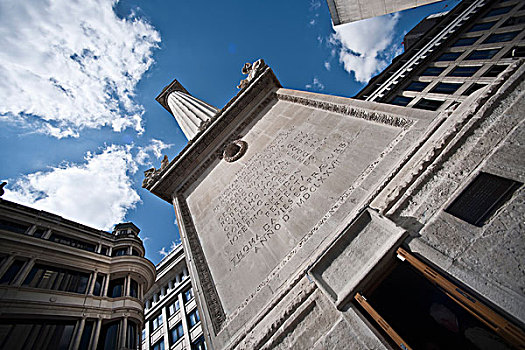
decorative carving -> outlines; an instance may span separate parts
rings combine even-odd
[[[242,140],[235,140],[226,146],[223,153],[223,159],[227,162],[233,162],[241,158],[246,152],[248,146],[246,142]]]
[[[161,166],[160,170],[164,170],[169,164],[169,160],[167,156],[168,155],[164,155],[164,156],[161,162]]]
[[[246,79],[240,81],[239,86],[238,84],[237,88],[242,90],[243,89],[257,76],[267,67],[263,59],[260,59],[253,63],[253,64],[248,62],[243,66],[242,71],[241,69],[242,74],[246,74],[248,75]]]
[[[166,154],[164,157],[161,162],[161,166],[160,169],[156,169],[153,167],[149,169],[144,172],[145,179],[143,180],[142,187],[145,188],[152,185],[154,183],[160,178],[160,174],[169,164],[169,160]]]

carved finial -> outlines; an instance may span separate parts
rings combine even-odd
[[[241,70],[242,74],[246,74],[249,76],[245,79],[240,81],[239,85],[237,87],[238,89],[242,89],[246,87],[253,79],[263,71],[266,66],[266,65],[263,59],[259,59],[252,64],[248,62],[244,64],[243,68]]]
[[[3,189],[6,184],[7,186],[7,181],[6,183],[5,181],[1,183],[0,186],[0,197],[5,193],[4,189]]]
[[[161,166],[160,170],[162,170],[166,168],[169,164],[169,160],[167,155],[164,155],[164,156],[161,162]]]

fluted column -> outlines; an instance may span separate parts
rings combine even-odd
[[[203,123],[211,119],[218,111],[218,109],[182,91],[172,91],[167,98],[167,103],[172,113],[188,140],[192,140],[199,131],[199,129]]]

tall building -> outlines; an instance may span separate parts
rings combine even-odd
[[[327,2],[334,26],[337,25],[361,20],[367,18],[379,16],[404,10],[440,1],[440,0],[365,0],[327,0]]]
[[[145,321],[142,333],[142,350],[182,349],[205,350],[206,347],[191,280],[188,273],[183,248],[180,244],[156,266],[157,277],[154,285],[145,296]]]
[[[0,348],[12,350],[21,349],[136,349],[139,343],[139,334],[144,318],[142,296],[153,285],[155,278],[155,266],[144,257],[144,247],[138,235],[139,229],[132,223],[117,224],[112,233],[94,229],[50,213],[0,199]]]
[[[465,1],[445,15],[436,17],[434,26],[421,25],[413,33],[407,51],[353,99],[285,89],[262,60],[244,68],[249,77],[239,85],[240,91],[192,137],[188,145],[170,162],[147,172],[143,187],[174,206],[201,317],[204,335],[211,349],[498,349],[525,348],[525,283],[523,225],[525,218],[525,168],[524,153],[525,65],[521,55],[524,31],[522,1]]]

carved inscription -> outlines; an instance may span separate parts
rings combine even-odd
[[[272,244],[272,239],[281,232],[296,211],[312,201],[315,194],[342,163],[340,158],[350,144],[338,135],[332,135],[329,143],[327,137],[320,137],[306,131],[291,128],[281,132],[267,148],[249,160],[245,167],[237,173],[232,182],[221,192],[213,209],[219,224],[221,234],[227,242],[226,249],[232,269],[240,266],[247,257]]]

